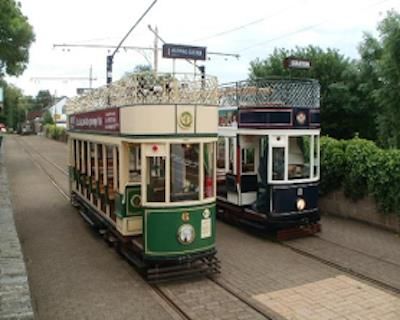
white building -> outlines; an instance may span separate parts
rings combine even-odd
[[[62,97],[57,103],[50,107],[49,108],[48,110],[52,116],[54,121],[57,126],[66,128],[66,124],[67,118],[64,108],[64,107],[68,99],[67,97]]]

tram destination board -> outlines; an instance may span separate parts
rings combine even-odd
[[[206,47],[200,47],[183,45],[171,44],[164,44],[163,47],[163,58],[181,59],[202,60],[206,60]]]
[[[69,130],[86,131],[98,132],[111,133],[119,133],[120,129],[120,117],[118,108],[109,108],[109,109],[94,111],[83,113],[73,115],[69,117]]]

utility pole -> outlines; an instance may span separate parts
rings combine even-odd
[[[154,0],[144,13],[142,15],[123,38],[117,46],[112,54],[107,56],[107,74],[106,72],[107,85],[109,85],[112,81],[112,73],[113,59],[115,55],[118,51],[122,44],[126,39],[129,35],[136,27],[150,10],[155,4],[158,0]]]
[[[154,43],[154,73],[156,74],[158,70],[158,38],[155,34]],[[156,25],[155,28],[155,33],[158,34],[158,29]]]

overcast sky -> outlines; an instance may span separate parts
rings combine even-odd
[[[250,60],[266,58],[276,47],[290,48],[312,44],[324,48],[337,48],[343,54],[351,58],[358,58],[357,47],[365,30],[376,35],[376,25],[385,15],[387,10],[392,9],[400,12],[400,0],[338,0],[334,1],[312,0],[283,0],[279,1],[257,0],[247,0],[243,2],[223,0],[180,1],[176,0],[159,0],[123,45],[153,47],[154,36],[148,29],[147,25],[158,26],[160,36],[167,42],[191,45],[206,46],[208,51],[240,54],[240,59],[209,55],[206,63],[207,73],[217,76],[221,82],[241,80],[247,78]],[[105,85],[107,49],[73,48],[53,48],[53,44],[96,44],[117,45],[123,37],[154,0],[116,0],[110,1],[88,0],[19,0],[22,6],[22,10],[33,26],[37,41],[31,46],[29,66],[21,77],[7,79],[22,89],[25,94],[36,95],[39,90],[49,89],[52,94],[74,96],[77,88],[89,86],[89,70],[92,65],[94,81],[93,87]],[[132,71],[136,65],[153,63],[152,51],[142,51],[128,50],[118,52],[114,59],[113,79],[117,80],[126,72]],[[160,71],[169,73],[172,69],[172,60],[160,59]],[[193,67],[184,61],[178,61],[176,71],[193,72]],[[82,77],[86,80],[36,80],[43,77]]]

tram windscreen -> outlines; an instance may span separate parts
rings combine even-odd
[[[285,178],[285,148],[281,147],[273,147],[272,150],[272,154],[273,162],[272,161],[273,168],[272,166],[273,174],[273,180],[284,180]]]
[[[203,160],[204,166],[204,198],[206,198],[213,197],[215,192],[214,187],[214,148],[215,144],[213,143],[205,143],[204,146],[204,162]]]
[[[148,179],[147,194],[147,202],[165,202],[165,157],[148,157],[147,160]]]
[[[301,179],[306,179],[310,178],[310,166],[311,140],[311,136],[293,136],[289,138],[288,161],[288,177],[290,180]]]
[[[171,174],[170,189],[171,195],[170,193],[171,202],[187,201],[194,200],[199,200],[199,181],[200,173],[199,160],[200,148],[199,144],[171,144],[170,155],[170,170]]]

